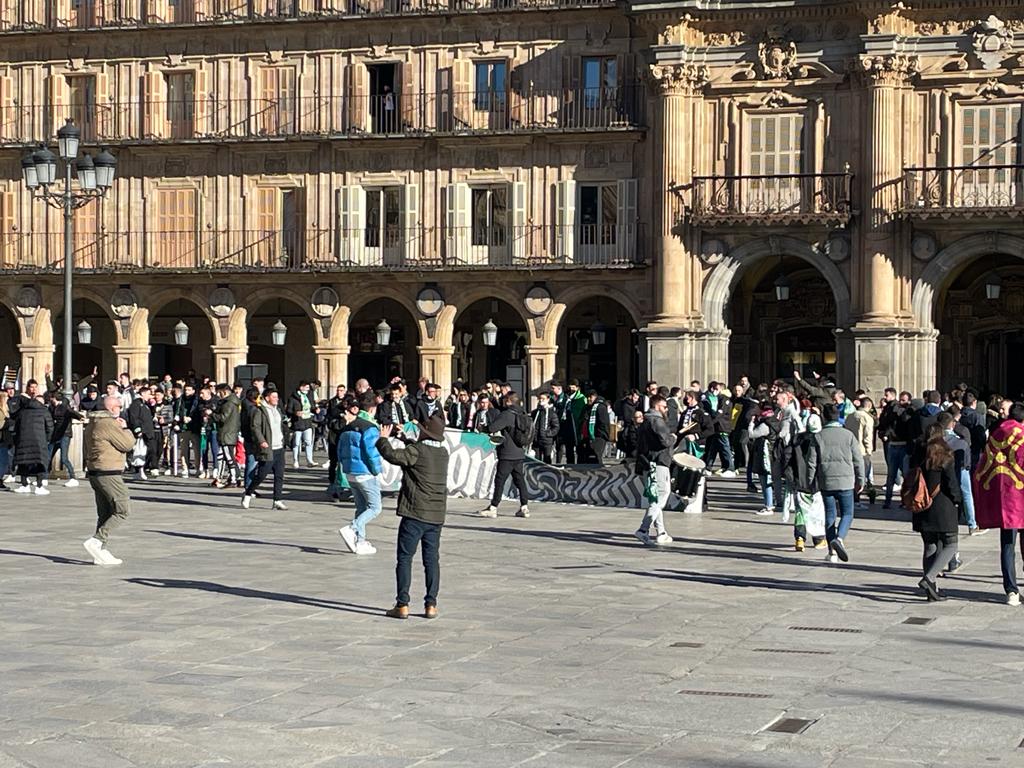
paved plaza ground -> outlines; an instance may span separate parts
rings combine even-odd
[[[443,572],[439,620],[383,618],[394,597],[394,498],[370,531],[381,552],[367,559],[348,555],[336,532],[351,508],[324,500],[318,471],[291,472],[287,512],[272,512],[266,499],[243,511],[234,492],[214,491],[196,479],[133,483],[134,514],[110,547],[126,564],[110,569],[90,565],[81,546],[93,521],[90,490],[54,487],[51,497],[0,495],[0,768],[145,768],[198,766],[483,768],[518,765],[581,768],[1024,765],[1024,610],[1003,604],[995,534],[962,540],[963,571],[943,584],[953,600],[928,605],[918,593],[920,542],[900,513],[862,513],[848,541],[852,562],[830,567],[820,551],[794,552],[789,525],[752,515],[758,501],[737,481],[713,481],[709,514],[668,518],[676,543],[657,551],[643,548],[631,537],[640,515],[633,510],[537,504],[529,520],[515,519],[508,503],[496,521],[474,517],[479,502],[453,501],[442,541]],[[798,734],[769,731],[785,718],[812,721]],[[423,573],[415,571],[413,608],[418,610]]]

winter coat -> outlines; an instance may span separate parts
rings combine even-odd
[[[394,448],[387,438],[378,438],[376,449],[385,461],[402,468],[402,478],[397,507],[397,514],[402,517],[408,517],[428,524],[443,525],[445,521],[447,498],[447,481],[449,454],[443,444],[429,440],[422,440],[399,449]]]
[[[345,474],[362,475],[378,475],[382,473],[381,455],[376,447],[381,434],[376,423],[365,412],[361,411],[359,416],[345,427],[339,435],[338,450],[339,461]]]
[[[155,436],[155,429],[153,419],[153,414],[148,404],[140,399],[133,400],[126,413],[125,418],[129,429],[136,438],[141,437],[147,440],[152,440]]]
[[[303,431],[312,428],[312,412],[317,407],[311,390],[305,394],[306,405],[303,404],[301,393],[297,391],[290,396],[285,410],[291,421],[291,428],[295,431]]]
[[[634,402],[627,396],[617,401],[614,407],[614,411],[618,420],[623,423],[628,423],[633,420],[635,412],[640,409],[642,404],[639,398]]]
[[[269,461],[273,458],[271,418],[267,415],[266,409],[269,405],[254,406],[249,412],[249,426],[251,437],[250,446],[246,446],[248,451],[250,447],[257,461]],[[288,417],[278,405],[278,411],[281,416],[282,447],[286,449],[290,442],[291,431]],[[266,448],[260,447],[260,443],[266,443]]]
[[[531,417],[533,421],[535,435],[534,446],[542,448],[551,448],[560,430],[560,422],[554,407],[549,405],[546,409],[539,406],[533,410]]]
[[[15,419],[15,461],[18,466],[48,465],[50,458],[49,445],[53,429],[53,419],[47,407],[33,398],[22,402]]]
[[[121,427],[113,415],[105,409],[97,409],[90,417],[84,431],[84,459],[90,474],[98,474],[119,475],[124,471],[126,454],[134,450],[136,439],[129,430]]]
[[[598,398],[593,404],[587,406],[583,413],[580,425],[581,439],[585,442],[593,440],[610,440],[610,421],[607,404],[604,400]],[[591,438],[590,430],[592,417],[594,422],[593,428],[594,434]]]
[[[874,420],[869,411],[861,409],[857,409],[845,419],[844,428],[852,432],[865,455],[869,455],[874,451]]]
[[[1024,490],[1018,489],[1017,484],[1024,480],[1024,423],[1008,419],[993,428],[972,477],[972,493],[977,523],[980,528],[1024,529]]]
[[[326,423],[328,434],[328,445],[336,447],[338,438],[342,429],[345,425],[344,414],[344,400],[335,396],[328,401]]]
[[[914,531],[953,534],[957,532],[959,522],[958,505],[963,502],[960,484],[954,461],[950,461],[940,469],[930,469],[922,467],[924,481],[930,492],[939,489],[933,496],[931,507],[913,515],[912,526]],[[911,462],[911,466],[921,466],[926,452],[922,450],[915,455],[916,462]]]
[[[446,420],[448,426],[455,429],[468,430],[472,428],[473,404],[468,401],[464,403],[456,401],[449,404],[446,409]]]
[[[816,478],[818,487],[822,492],[851,490],[864,485],[864,475],[863,452],[854,435],[837,422],[827,423],[816,437],[819,449],[817,456],[813,456],[809,461],[818,461],[817,466],[808,467],[808,475]]]
[[[639,429],[637,450],[636,473],[640,475],[646,475],[651,466],[671,467],[672,461],[672,450],[675,444],[675,435],[669,430],[665,419],[658,411],[651,409],[646,413],[644,423]]]
[[[500,433],[504,439],[497,448],[497,456],[499,460],[518,461],[525,459],[525,448],[516,444],[512,437],[517,418],[526,414],[520,406],[512,406],[502,412],[490,422],[487,431],[492,435]]]
[[[213,420],[217,427],[219,445],[233,446],[238,440],[241,421],[241,402],[235,394],[231,393],[221,401],[213,416]]]
[[[50,411],[53,422],[53,431],[50,438],[50,443],[57,443],[61,441],[64,436],[68,435],[71,428],[71,424],[73,420],[84,420],[85,416],[81,413],[70,407],[65,401],[61,400],[57,405],[50,405]]]
[[[715,433],[729,433],[732,429],[732,419],[731,414],[732,402],[726,393],[719,393],[715,399],[710,393],[706,393],[701,401],[701,406],[711,419]]]
[[[625,425],[620,431],[616,444],[617,449],[623,453],[626,458],[636,458],[639,444],[639,433],[641,426],[631,419]]]
[[[417,401],[414,411],[414,419],[420,424],[424,423],[435,413],[442,409],[442,405],[437,399],[431,400],[425,397]]]

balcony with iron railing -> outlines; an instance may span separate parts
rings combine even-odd
[[[1024,210],[1024,164],[989,164],[968,166],[911,167],[905,168],[902,207],[903,214],[916,218],[991,217],[1021,214]]]
[[[853,213],[851,198],[853,174],[847,171],[842,173],[706,176],[694,177],[692,184],[692,202],[687,213],[693,223],[706,225],[762,225],[817,224],[834,226],[845,225]]]
[[[133,28],[251,23],[268,23],[303,20],[378,18],[576,9],[615,8],[615,0],[176,0],[77,0],[62,6],[52,0],[0,0],[0,33],[106,30],[121,28]]]
[[[619,88],[580,89],[556,92],[481,94],[475,92],[398,94],[365,96],[315,96],[272,99],[224,99],[212,97],[170,101],[114,101],[66,108],[16,104],[0,107],[0,145],[29,145],[45,135],[52,135],[68,116],[75,120],[85,143],[196,142],[229,142],[302,138],[339,139],[409,136],[494,134],[511,133],[620,131],[641,129],[645,124],[645,100],[639,85]]]
[[[486,226],[407,230],[401,227],[345,229],[286,228],[274,230],[217,230],[102,232],[96,235],[75,234],[73,246],[74,268],[79,271],[196,271],[215,272],[409,270],[449,270],[487,268],[534,269],[627,268],[645,264],[646,244],[640,224],[604,225],[599,227],[540,225],[507,226],[494,224]],[[0,233],[0,271],[30,273],[58,271],[63,268],[63,237],[61,233],[13,233]]]

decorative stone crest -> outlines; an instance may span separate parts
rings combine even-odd
[[[416,299],[416,305],[419,312],[426,317],[430,318],[434,317],[442,310],[445,305],[445,301],[441,292],[436,286],[428,285],[421,289],[418,293]]]
[[[710,78],[710,72],[706,66],[690,63],[682,64],[657,64],[651,65],[649,70],[651,81],[659,91],[667,95],[695,95],[701,92],[708,83]]]
[[[826,240],[824,248],[825,253],[830,260],[837,263],[841,262],[848,258],[850,254],[850,240],[846,235],[840,234],[833,234]]]
[[[990,16],[979,23],[972,35],[972,46],[975,54],[983,67],[988,70],[998,69],[1004,58],[1013,52],[1013,33],[1004,22],[994,15]]]
[[[233,293],[227,286],[219,286],[210,293],[208,300],[209,307],[212,314],[218,318],[224,318],[228,317],[237,304]]]
[[[340,299],[336,291],[332,288],[328,286],[321,286],[314,291],[310,300],[311,308],[314,314],[321,318],[326,318],[331,316],[340,304]]]
[[[725,241],[718,239],[710,239],[703,242],[700,254],[700,258],[706,265],[711,266],[717,265],[725,259],[729,251],[729,246]]]
[[[764,106],[771,109],[775,109],[804,104],[804,102],[776,88],[764,97],[763,104]]]
[[[937,244],[934,237],[926,233],[916,233],[912,239],[911,250],[913,257],[921,261],[927,261],[934,257],[937,252]]]
[[[389,37],[387,42],[383,45],[375,44],[373,38],[368,36],[367,40],[368,44],[366,55],[372,59],[381,59],[391,54],[391,44],[393,40],[393,32]]]
[[[902,54],[890,54],[881,56],[866,56],[861,59],[861,66],[865,75],[876,84],[897,86],[905,84],[920,72],[920,60],[918,56]]]
[[[524,299],[524,306],[529,313],[534,316],[541,316],[548,312],[553,303],[552,295],[547,287],[542,285],[535,285],[528,290]]]
[[[796,44],[791,40],[786,39],[778,27],[769,27],[766,33],[766,38],[758,44],[758,57],[762,76],[768,79],[791,79],[794,75],[797,65],[797,51]]]
[[[15,298],[15,306],[17,314],[23,317],[30,317],[36,314],[41,305],[41,297],[37,288],[33,286],[23,286],[18,292]]]
[[[111,297],[110,302],[111,309],[115,317],[124,320],[130,318],[134,313],[138,307],[138,299],[132,290],[128,288],[122,287],[115,290]]]

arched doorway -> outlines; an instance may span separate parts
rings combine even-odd
[[[212,351],[213,339],[213,328],[209,316],[195,303],[187,299],[180,298],[172,300],[150,317],[150,345],[149,372],[151,377],[159,379],[169,372],[175,380],[194,376],[199,382],[206,376],[215,376]],[[187,334],[179,339],[175,332],[180,323],[187,327]]]
[[[364,377],[373,388],[384,388],[393,377],[400,377],[412,383],[419,377],[419,361],[417,349],[419,338],[418,328],[410,312],[400,302],[387,298],[379,298],[371,301],[359,309],[349,321],[349,344],[348,377],[351,384]],[[387,346],[378,345],[377,328],[384,319],[391,330]]]
[[[13,376],[20,369],[21,357],[18,347],[20,336],[20,330],[15,315],[6,305],[0,303],[0,375],[6,371],[9,376]]]
[[[1024,262],[1012,255],[995,253],[970,260],[947,277],[946,285],[938,291],[938,356],[939,386],[945,389],[963,381],[975,387],[985,396],[996,393],[1015,398],[1024,397]]]
[[[515,391],[522,395],[527,392],[528,384],[527,357],[528,331],[523,317],[507,302],[490,298],[478,300],[459,312],[455,319],[454,332],[453,378],[473,387],[482,385],[485,381],[495,379],[509,382]],[[496,326],[494,345],[485,344],[484,329],[489,322]]]
[[[276,385],[278,389],[287,395],[293,391],[301,380],[314,380],[317,375],[317,363],[314,349],[316,334],[312,321],[307,313],[296,303],[287,299],[271,299],[264,301],[248,318],[248,348],[247,363],[252,364],[266,364],[268,368],[267,381]],[[274,344],[274,326],[280,321],[285,327],[284,345]]]
[[[595,296],[580,301],[568,309],[561,321],[558,336],[559,359],[557,365],[560,376],[567,380],[578,379],[584,391],[595,390],[606,399],[613,400],[639,381],[639,355],[637,326],[629,311],[617,301],[606,296]]]
[[[114,348],[119,342],[117,330],[111,317],[100,305],[89,299],[79,298],[72,301],[72,369],[75,376],[81,378],[92,373],[93,368],[97,369],[97,383],[101,390],[103,381],[114,379],[122,372],[116,370],[117,362]],[[55,349],[53,366],[55,379],[63,376],[64,318],[62,312],[54,317],[54,337]],[[83,321],[88,323],[90,340],[87,344],[79,343],[79,326]]]

